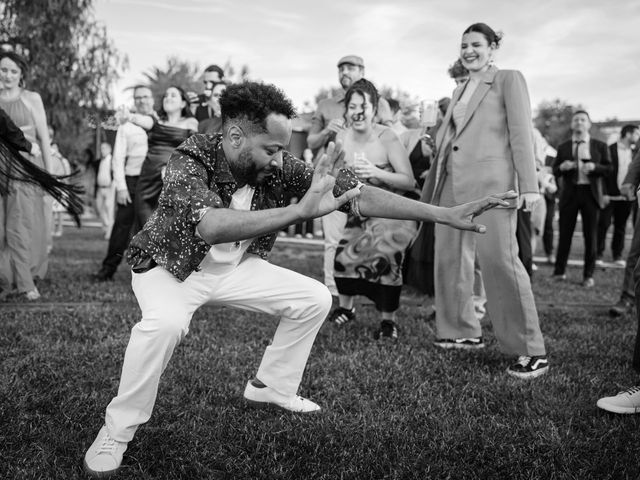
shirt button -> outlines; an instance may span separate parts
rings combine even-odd
[[[459,149],[459,147],[458,146],[454,146],[453,149],[453,151],[458,151]]]

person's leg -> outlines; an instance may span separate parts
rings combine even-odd
[[[613,201],[613,226],[614,226],[612,243],[611,244],[613,260],[618,261],[622,259],[625,243],[626,226],[632,209],[632,203],[627,201]]]
[[[606,249],[606,236],[611,223],[614,210],[614,202],[610,202],[600,213],[597,226],[597,232],[596,251],[597,259],[601,259],[603,256]]]
[[[108,221],[106,209],[106,201],[105,188],[99,188],[96,190],[95,205],[96,213],[102,227],[103,231],[106,229]]]
[[[634,229],[626,264],[622,286],[621,299],[635,299],[635,292],[634,271],[640,257],[640,222],[638,217],[634,225]]]
[[[112,275],[117,269],[123,257],[125,251],[128,246],[135,219],[134,201],[135,197],[135,186],[137,182],[137,177],[126,176],[125,178],[127,182],[127,187],[133,202],[126,204],[117,204],[114,222],[109,241],[107,253],[102,263],[102,267],[107,273]]]
[[[338,244],[342,236],[347,217],[345,213],[336,211],[322,217],[322,225],[324,237],[324,282],[332,295],[338,296],[337,288],[335,284],[334,273],[334,267],[335,255]]]
[[[105,239],[109,240],[113,226],[115,214],[115,185],[106,189],[105,196],[105,214],[106,218],[105,235]]]
[[[436,323],[436,333],[438,339],[476,338],[481,337],[481,328],[475,314],[473,298],[475,246],[474,233],[460,231],[440,224],[435,224],[435,261],[434,268]]]
[[[636,371],[640,372],[640,300],[640,257],[635,266],[633,274],[636,308],[637,334],[636,333],[635,345],[633,355],[632,366]]]
[[[521,208],[517,210],[517,218],[516,237],[518,245],[519,256],[529,276],[533,275],[532,264],[533,262],[531,246],[531,212],[525,210]]]
[[[483,275],[487,297],[487,310],[494,328],[494,332],[503,350],[507,353],[516,355],[537,356],[545,356],[545,348],[531,286],[530,280],[518,256],[518,247],[515,235],[517,216],[515,209],[494,209],[484,213],[477,218],[477,222],[486,225],[488,233],[478,236],[476,241],[479,261]]]
[[[435,224],[434,271],[435,289],[436,329],[437,340],[448,340],[477,338],[481,337],[481,328],[480,323],[475,314],[473,298],[474,276],[474,263],[476,254],[475,233],[462,231],[440,224]],[[439,204],[445,207],[456,205],[451,178],[448,174],[443,184]]]
[[[556,201],[555,196],[549,196],[545,195],[544,200],[546,204],[546,213],[544,222],[543,245],[545,254],[549,260],[553,254],[553,247],[554,233],[553,224],[556,208]]]
[[[7,267],[12,271],[9,276],[20,294],[35,291],[35,285],[32,274],[31,264],[32,258],[30,224],[36,216],[34,205],[27,190],[29,187],[17,186],[5,197],[6,206],[5,247],[7,251],[8,261]]]
[[[474,308],[476,317],[480,319],[483,318],[486,313],[486,309],[485,305],[487,300],[481,271],[476,250],[474,258],[474,275],[473,296]]]
[[[160,377],[172,356],[174,349],[187,333],[191,318],[196,309],[207,301],[210,291],[207,277],[199,272],[193,273],[182,283],[162,267],[156,267],[144,273],[133,274],[132,286],[141,310],[142,318],[132,329],[130,339],[125,353],[117,396],[113,398],[106,410],[105,424],[111,437],[120,442],[130,442],[138,427],[150,418],[156,398]]]
[[[584,257],[583,279],[592,278],[595,270],[596,254],[596,245],[598,220],[600,208],[590,193],[587,194],[586,189],[582,189],[582,200],[580,210],[582,221],[583,235],[585,248]]]
[[[576,200],[572,199],[571,201],[559,208],[559,238],[555,264],[554,271],[554,275],[564,275],[565,273],[572,241],[572,237],[575,229],[577,219],[578,207]]]
[[[235,270],[227,275],[221,275],[219,288],[214,288],[208,300],[212,304],[221,304],[280,317],[279,323],[271,343],[266,349],[255,378],[284,396],[292,396],[296,394],[312,347],[317,334],[331,307],[332,299],[328,289],[320,282],[295,272],[269,263],[253,255],[247,255]]]

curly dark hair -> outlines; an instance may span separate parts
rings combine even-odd
[[[345,108],[350,103],[352,96],[356,93],[360,94],[364,98],[366,98],[365,94],[368,94],[373,107],[374,115],[377,114],[379,100],[380,96],[374,84],[364,78],[362,78],[352,84],[346,93],[344,102]],[[345,121],[347,120],[346,115],[346,108],[344,114]]]
[[[256,134],[267,132],[266,121],[267,117],[272,113],[284,115],[288,119],[294,118],[297,114],[291,101],[282,90],[271,84],[247,81],[231,85],[222,93],[220,100],[222,121],[224,132],[232,124],[242,124],[243,130]]]
[[[468,76],[469,72],[467,68],[465,68],[461,61],[459,57],[449,68],[447,71],[449,75],[452,79]]]

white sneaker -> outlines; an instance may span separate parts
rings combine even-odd
[[[34,289],[29,291],[25,293],[25,298],[30,301],[33,301],[38,300],[41,296],[37,288],[35,286]]]
[[[100,430],[95,440],[91,446],[86,452],[84,460],[84,466],[86,473],[95,478],[106,478],[116,473],[122,464],[123,455],[127,448],[128,442],[120,442],[110,437],[107,427],[103,426]]]
[[[614,396],[601,398],[597,402],[598,407],[607,411],[620,414],[629,414],[640,413],[640,386],[635,386]]]
[[[248,403],[256,407],[262,408],[273,407],[278,407],[292,412],[307,413],[320,411],[319,405],[305,398],[295,395],[288,397],[279,393],[270,387],[256,388],[250,380],[246,386],[244,393],[244,397]]]

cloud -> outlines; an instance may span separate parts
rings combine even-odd
[[[497,58],[499,67],[522,70],[528,81],[534,106],[544,99],[560,98],[589,107],[595,119],[615,116],[629,118],[640,116],[640,108],[633,91],[640,74],[640,46],[636,38],[640,4],[637,0],[618,0],[609,7],[597,0],[543,0],[508,2],[501,0],[353,0],[347,2],[278,0],[233,2],[229,0],[186,0],[179,2],[164,0],[97,0],[96,5],[97,16],[105,22],[118,47],[129,56],[132,70],[137,74],[154,65],[163,64],[171,53],[204,65],[212,62],[223,63],[230,58],[235,66],[247,64],[253,77],[277,83],[299,104],[312,97],[322,87],[337,85],[336,60],[344,54],[357,53],[365,58],[367,76],[379,86],[399,87],[421,97],[434,98],[451,94],[454,85],[445,70],[457,57],[461,33],[472,22],[483,21],[505,32],[505,37]]]

